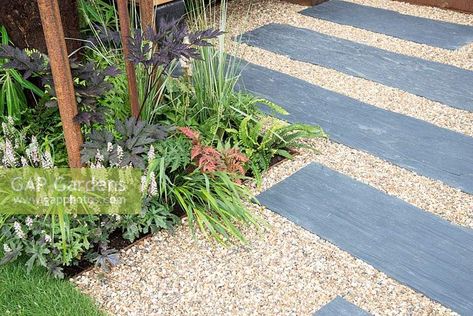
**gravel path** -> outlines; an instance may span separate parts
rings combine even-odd
[[[398,53],[435,61],[473,70],[473,43],[465,46],[458,50],[454,51],[424,45],[369,31],[318,19],[298,14],[306,6],[301,6],[274,0],[263,0],[256,2],[248,0],[240,0],[230,4],[230,9],[236,12],[248,12],[248,16],[242,19],[241,14],[230,16],[230,31],[236,35],[263,25],[271,23],[283,23],[298,27],[310,29],[326,34]],[[371,6],[375,1],[380,7],[414,15],[423,12],[424,17],[435,19],[442,19],[444,15],[449,17],[446,21],[464,24],[473,25],[471,15],[450,11],[401,3],[394,1],[382,1],[378,0],[360,1],[350,1]],[[237,19],[232,21],[232,16]],[[248,10],[249,6],[253,10]],[[406,8],[403,10],[396,8]]]
[[[96,271],[88,272],[75,281],[82,290],[94,297],[101,306],[112,315],[310,315],[339,294],[358,306],[375,314],[386,315],[451,315],[447,309],[387,277],[370,266],[272,212],[263,209],[258,210],[269,223],[270,230],[258,232],[245,228],[247,235],[252,241],[250,245],[227,248],[211,245],[206,240],[193,240],[186,227],[180,227],[172,234],[162,232],[129,250],[123,256],[125,261],[110,274],[105,276]]]
[[[174,233],[162,232],[145,240],[123,253],[123,263],[107,276],[96,270],[89,271],[73,280],[81,290],[94,297],[103,309],[115,315],[310,315],[338,295],[376,315],[449,315],[454,313],[422,295],[390,278],[363,262],[263,207],[250,206],[270,223],[269,228],[259,231],[243,228],[251,244],[226,248],[209,243],[199,236],[192,238],[186,226],[178,227]],[[254,188],[255,193],[268,188],[314,160],[460,225],[473,227],[473,197],[443,184],[398,167],[371,155],[327,140],[311,142],[322,154],[304,150],[292,161],[286,161],[274,167],[264,177],[261,189]],[[292,61],[287,58],[243,45],[243,57],[250,61],[300,78],[382,108],[419,118],[440,126],[473,136],[473,114],[456,109],[362,79],[352,77],[320,67]],[[304,7],[273,0],[232,0],[229,19],[233,35],[270,22],[279,22],[313,29],[317,31],[405,54],[442,62],[473,70],[473,44],[454,52],[408,42],[386,36],[301,16],[296,13]],[[433,8],[419,7],[395,1],[375,0],[357,0],[353,2],[391,9],[404,13],[464,24],[473,24],[472,16]],[[252,10],[245,23],[241,18],[242,12],[250,12],[248,8],[252,3]]]

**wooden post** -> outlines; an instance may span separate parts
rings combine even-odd
[[[137,84],[136,79],[136,75],[133,63],[129,59],[129,44],[128,42],[130,34],[129,28],[130,28],[129,18],[128,11],[128,0],[117,0],[117,6],[119,18],[122,44],[125,61],[125,64],[128,81],[128,89],[132,115],[137,118],[138,118],[140,112],[138,96]]]
[[[140,0],[139,4],[140,8],[141,22],[142,30],[144,31],[148,29],[150,27],[155,30],[154,15],[154,1],[152,0]]]
[[[60,14],[59,7],[57,0],[38,0],[38,4],[48,53],[50,61],[55,89],[62,123],[70,168],[77,168],[81,167],[80,152],[83,141],[80,125],[74,122],[74,118],[78,113],[76,99],[64,35]]]

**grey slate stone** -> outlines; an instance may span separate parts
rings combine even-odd
[[[155,8],[155,17],[157,29],[159,29],[159,22],[163,19],[167,21],[176,20],[180,19],[184,17],[186,13],[186,6],[184,0],[176,0],[160,5]]]
[[[454,225],[432,214],[415,207],[401,200],[318,164],[311,164],[264,192],[257,197],[262,204],[343,250],[364,261],[402,283],[407,285],[459,313],[463,315],[473,315],[473,230]]]
[[[291,114],[287,116],[275,115],[287,121],[320,125],[329,135],[332,140],[356,149],[363,150],[399,166],[440,181],[469,193],[473,193],[473,138],[453,131],[441,128],[421,120],[382,109],[325,89],[307,82],[257,65],[247,64],[243,69],[238,88],[246,90],[282,106]]]
[[[473,111],[473,72],[452,66],[403,55],[342,39],[337,38],[309,30],[281,24],[269,24],[242,35],[242,42],[287,56],[293,59],[326,67],[354,76],[364,78],[442,103],[449,106],[470,111]]]
[[[338,295],[336,298],[324,306],[313,315],[318,316],[369,316],[370,314],[351,303],[347,301],[343,298]]]
[[[313,7],[308,8],[300,12],[304,15],[337,23],[352,26],[414,42],[447,49],[454,50],[463,46],[473,41],[473,27],[469,26],[435,20],[402,14],[394,11],[361,5],[350,2],[335,0],[332,0]]]

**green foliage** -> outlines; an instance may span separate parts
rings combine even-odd
[[[194,91],[195,97],[193,106],[197,109],[196,114],[197,120],[201,122],[211,119],[218,124],[226,121],[224,116],[226,115],[225,110],[232,109],[235,102],[235,86],[239,75],[237,71],[239,62],[234,59],[229,59],[223,50],[218,50],[212,47],[205,47],[201,49],[202,60],[197,60],[193,61],[193,67],[192,86]]]
[[[130,241],[134,241],[141,235],[151,233],[153,234],[162,229],[167,229],[174,226],[178,221],[178,217],[172,213],[173,211],[170,207],[170,205],[163,204],[157,199],[147,197],[143,203],[143,208],[140,215],[127,215],[123,216],[122,223],[123,237]]]
[[[236,144],[243,149],[243,153],[249,158],[248,168],[259,182],[262,173],[269,168],[273,158],[277,156],[293,159],[289,150],[308,146],[300,140],[323,137],[327,136],[320,127],[304,124],[296,124],[274,123],[272,120],[264,119],[257,117],[248,116],[242,120],[238,130],[234,129],[227,131],[231,136]]]
[[[51,153],[52,159],[57,167],[67,167],[68,161],[64,140],[64,136],[59,112],[57,107],[48,107],[44,105],[38,105],[23,112],[20,119],[16,123],[16,128],[23,131],[24,139],[31,139],[32,136],[36,136],[42,151],[48,151]],[[28,122],[28,125],[22,124],[22,122]],[[49,122],[46,124],[43,122]]]
[[[108,238],[108,234],[118,225],[117,221],[113,222],[107,227],[101,226],[100,217],[96,216],[75,216],[63,215],[62,218],[58,216],[40,216],[36,217],[20,216],[11,216],[3,225],[1,232],[4,237],[3,246],[5,253],[0,264],[5,264],[25,255],[29,258],[26,262],[27,271],[31,271],[34,266],[41,266],[48,269],[55,277],[63,277],[62,272],[61,265],[70,265],[91,247],[91,244],[97,243]],[[60,224],[62,220],[65,224]]]
[[[161,167],[161,163],[163,169],[158,172],[161,174],[173,174],[178,171],[186,170],[191,162],[190,154],[192,145],[187,139],[183,137],[178,135],[174,135],[174,137],[169,138],[162,142],[159,142],[156,146],[156,154],[157,158],[153,161],[150,161],[150,169],[155,169],[154,165],[158,162]]]
[[[189,225],[192,230],[197,227],[206,235],[221,243],[225,243],[232,242],[235,238],[244,243],[246,240],[236,223],[257,224],[261,223],[255,216],[250,213],[244,203],[251,203],[252,196],[248,189],[241,185],[235,183],[229,175],[224,172],[216,172],[209,175],[195,171],[188,175],[177,177],[170,192],[170,199],[176,202],[179,207],[185,211],[189,222]]]
[[[101,70],[93,61],[82,63],[74,59],[70,59],[70,65],[74,86],[76,101],[80,112],[74,118],[75,122],[89,124],[92,122],[101,122],[103,119],[103,109],[97,106],[98,102],[112,87],[106,80],[107,77],[116,76],[120,71],[112,65]],[[25,49],[22,50],[13,46],[2,44],[0,47],[0,57],[7,60],[2,66],[3,69],[9,69],[23,72],[23,78],[35,78],[41,82],[42,87],[47,92],[45,93],[50,99],[46,103],[47,106],[57,106],[56,92],[51,68],[47,56],[36,51],[31,52]]]
[[[179,221],[175,214],[185,213],[192,231],[198,230],[221,243],[246,241],[239,224],[260,225],[261,221],[248,210],[247,205],[254,202],[248,189],[239,183],[250,175],[260,179],[262,172],[268,169],[273,158],[279,156],[291,158],[291,149],[305,146],[303,139],[326,136],[320,128],[301,124],[282,124],[267,121],[260,109],[261,104],[279,114],[288,114],[285,110],[272,102],[236,91],[241,61],[224,54],[225,34],[211,41],[215,46],[194,47],[204,45],[205,40],[221,34],[215,31],[191,32],[187,39],[190,44],[181,45],[188,30],[171,23],[159,34],[149,33],[140,39],[141,31],[135,32],[133,57],[136,64],[143,122],[128,118],[130,113],[126,75],[115,71],[101,73],[97,70],[112,66],[124,70],[124,59],[120,42],[117,38],[118,24],[114,5],[102,0],[79,0],[84,34],[90,36],[84,49],[84,61],[91,61],[87,69],[75,72],[82,74],[75,82],[81,93],[90,96],[87,108],[105,108],[105,121],[84,127],[86,142],[82,151],[82,162],[91,167],[127,167],[131,165],[144,171],[142,181],[143,207],[140,215],[69,215],[28,217],[24,216],[0,216],[0,241],[5,251],[1,264],[26,256],[26,269],[33,272],[36,265],[46,267],[54,275],[60,277],[62,273],[61,267],[75,264],[82,259],[86,259],[107,270],[118,262],[118,253],[109,245],[111,235],[120,232],[125,239],[132,241],[142,235],[171,227]],[[17,167],[24,163],[38,167],[63,166],[67,163],[59,115],[56,108],[46,108],[43,101],[33,108],[5,101],[18,119],[11,123],[15,128],[0,136],[0,157],[4,167]],[[218,13],[204,4],[189,22],[194,30],[207,29],[219,21],[221,30],[225,31],[226,5],[224,0]],[[21,58],[28,57],[36,68],[41,69],[43,57],[21,55],[13,48],[6,52]],[[184,75],[176,78],[170,77],[178,58],[184,66]],[[20,89],[9,89],[10,98],[16,93],[27,91],[28,87],[19,81],[12,82]],[[137,26],[136,12],[132,11],[132,24]],[[162,126],[179,126],[180,133]],[[166,51],[160,41],[164,41],[172,50]],[[87,121],[94,117],[84,116],[82,120]],[[14,100],[25,100],[20,96]]]
[[[28,147],[32,146],[31,139],[35,140],[38,152],[42,154],[49,153],[51,160],[55,162],[55,166],[62,167],[67,166],[67,157],[64,142],[61,122],[56,108],[48,108],[39,106],[22,112],[21,119],[15,121],[12,117],[7,117],[2,120],[2,130],[0,133],[0,144],[8,141],[15,146],[13,155],[16,157],[17,167],[21,165],[21,157],[27,158],[30,166],[39,166],[39,163],[31,163],[31,157],[28,157],[27,152]],[[0,159],[5,154],[4,147],[0,149]],[[20,123],[26,121],[30,122],[27,126]],[[48,124],[44,124],[47,120]]]
[[[142,213],[138,215],[82,215],[72,216],[65,214],[61,216],[11,216],[3,219],[1,231],[4,254],[0,261],[0,265],[6,264],[24,256],[28,258],[25,264],[27,271],[31,271],[36,266],[44,267],[55,277],[63,278],[62,267],[76,264],[78,260],[83,259],[101,263],[108,259],[103,257],[112,249],[108,248],[111,234],[118,230],[123,232],[124,238],[133,241],[142,234],[153,233],[160,229],[167,229],[176,223],[177,219],[171,212],[168,206],[162,205],[155,197],[150,197],[145,201]]]
[[[185,212],[192,230],[197,228],[207,235],[222,243],[227,243],[236,240],[245,241],[244,237],[237,226],[237,223],[260,224],[256,217],[249,212],[245,204],[250,202],[252,196],[246,187],[236,183],[233,173],[218,171],[209,172],[205,173],[190,161],[191,143],[178,134],[157,145],[156,159],[151,161],[148,167],[148,177],[156,176],[157,193],[161,200],[168,205],[172,205],[173,209],[179,209]]]
[[[120,260],[118,251],[115,249],[108,249],[105,247],[101,247],[100,251],[98,253],[94,253],[90,254],[89,259],[89,261],[93,262],[95,266],[100,268],[105,272],[110,272],[112,267],[113,267],[118,265]]]
[[[13,261],[23,256],[27,257],[26,265],[27,271],[31,271],[35,265],[47,268],[55,277],[62,277],[62,266],[75,264],[80,260],[86,257],[102,263],[107,262],[106,253],[110,235],[117,230],[122,230],[128,239],[133,240],[141,233],[154,232],[159,228],[168,228],[176,222],[175,216],[154,197],[150,197],[145,200],[142,214],[123,217],[116,215],[71,215],[65,214],[33,216],[0,216],[0,240],[5,254],[0,260],[0,265]],[[46,168],[54,167],[54,160],[44,142],[40,143],[36,137],[29,139],[27,135],[28,128],[20,130],[13,125],[13,120],[10,118],[3,123],[0,132],[0,166],[9,168],[27,165]],[[164,132],[158,127],[130,120],[125,123],[117,124],[117,130],[123,138],[117,142],[124,145],[124,151],[129,150],[129,154],[123,153],[123,161],[133,160],[130,155],[141,150],[141,146],[151,143],[164,136]],[[132,223],[137,229],[135,234],[130,234]],[[143,159],[139,154],[139,159]]]
[[[157,120],[164,121],[177,126],[198,126],[203,137],[217,143],[225,138],[225,130],[239,125],[240,121],[249,113],[256,111],[255,104],[246,95],[236,92],[235,87],[239,77],[240,63],[239,59],[229,57],[225,52],[224,46],[226,34],[224,33],[210,43],[214,45],[199,48],[199,58],[188,60],[183,64],[187,75],[182,78],[168,79],[166,83],[165,98],[157,107],[155,116]],[[222,1],[219,9],[208,5],[208,1],[198,0],[193,3],[193,9],[190,13],[189,24],[192,30],[197,30],[217,27],[220,31],[225,32],[226,22],[226,1]]]
[[[78,6],[80,14],[83,33],[95,32],[95,28],[91,27],[91,25],[99,26],[103,28],[119,30],[118,19],[116,9],[113,2],[111,3],[106,1],[100,0],[78,0]]]
[[[165,97],[162,103],[156,109],[155,119],[177,126],[188,126],[197,127],[203,138],[208,139],[212,142],[224,141],[226,129],[238,126],[242,119],[250,113],[258,112],[255,101],[245,94],[233,91],[238,75],[226,70],[222,73],[223,65],[212,67],[205,67],[206,63],[220,63],[221,54],[216,52],[213,48],[207,47],[202,49],[208,52],[213,51],[213,54],[200,61],[194,61],[193,65],[203,65],[193,69],[192,82],[185,79],[169,79],[166,83]],[[221,78],[217,79],[220,73]]]
[[[27,96],[26,92],[31,93],[32,96],[36,95],[39,99],[44,96],[44,92],[32,83],[24,78],[16,69],[5,68],[1,67],[8,61],[5,59],[0,59],[0,115],[5,115],[17,118],[20,116],[21,112],[28,108]],[[5,27],[0,26],[0,45],[9,45],[10,43]]]

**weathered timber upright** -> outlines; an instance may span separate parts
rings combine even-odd
[[[83,141],[80,125],[74,122],[74,118],[78,113],[73,82],[61,20],[59,6],[57,0],[38,0],[38,5],[42,23],[46,44],[51,66],[53,77],[64,134],[69,164],[70,168],[76,168],[81,167],[80,152]]]
[[[120,32],[122,44],[126,70],[128,81],[128,85],[129,97],[131,108],[131,112],[134,117],[138,118],[140,112],[138,94],[136,76],[135,69],[133,63],[129,59],[130,52],[129,51],[129,45],[128,41],[130,36],[130,25],[128,11],[128,0],[117,0],[117,6],[119,18],[120,26]]]
[[[140,9],[141,21],[141,26],[144,31],[150,27],[154,29],[155,28],[154,17],[154,4],[153,0],[140,0],[139,5]]]

